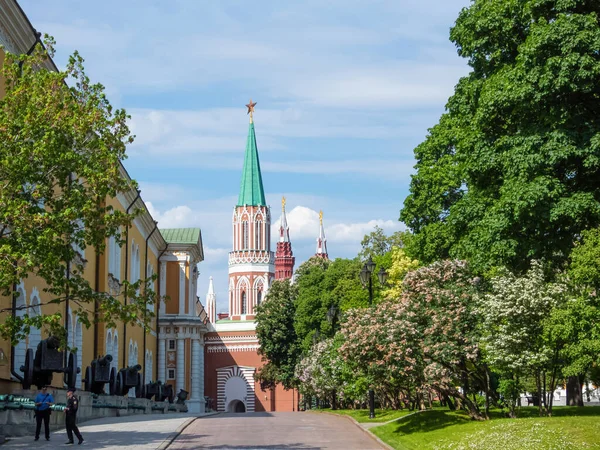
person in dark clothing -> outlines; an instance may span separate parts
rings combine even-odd
[[[65,444],[74,444],[73,432],[78,439],[78,444],[81,445],[84,441],[84,440],[76,424],[76,416],[78,408],[79,400],[74,394],[75,390],[74,388],[70,388],[67,392],[67,402],[65,411],[66,427],[67,434],[69,440]]]
[[[42,422],[44,422],[45,434],[46,440],[50,441],[49,421],[51,412],[50,407],[54,402],[53,396],[47,392],[47,386],[41,386],[41,393],[38,393],[35,399],[35,412],[36,422],[35,441],[39,440]]]

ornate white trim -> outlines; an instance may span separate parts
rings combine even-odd
[[[253,345],[235,345],[231,346],[219,345],[215,345],[207,346],[206,349],[207,353],[214,353],[237,352],[253,352],[257,351],[260,347],[260,345],[257,344]]]

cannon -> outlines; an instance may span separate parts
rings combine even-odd
[[[177,404],[185,404],[185,400],[187,399],[189,392],[183,389],[180,389],[180,391],[177,395]]]
[[[126,396],[131,388],[136,388],[136,397],[142,397],[143,391],[142,377],[140,372],[142,368],[140,364],[135,365],[120,369],[116,375],[116,380],[115,395]]]
[[[143,397],[147,399],[152,399],[153,396],[155,401],[160,402],[167,400],[171,403],[173,403],[175,398],[173,388],[171,385],[164,384],[161,380],[144,385],[143,393]]]
[[[77,365],[77,354],[72,352],[69,354],[67,366],[64,366],[64,352],[60,350],[60,341],[57,337],[51,336],[39,342],[34,355],[32,348],[27,349],[25,356],[25,363],[19,369],[24,373],[23,378],[22,385],[24,389],[30,389],[32,385],[36,385],[39,389],[43,386],[51,384],[54,373],[64,373],[65,383],[69,388],[74,388],[76,383],[77,376],[80,372],[80,368]]]
[[[147,383],[144,387],[143,393],[143,397],[150,400],[154,397],[157,402],[161,394],[164,386],[161,381],[156,381],[158,382],[153,382]]]
[[[155,396],[155,401],[160,402],[164,402],[162,401],[168,400],[169,403],[173,403],[175,398],[173,386],[168,384],[163,384],[162,382],[158,381],[160,385],[160,390],[159,394]]]
[[[86,368],[84,383],[84,389],[95,394],[104,394],[104,385],[108,382],[110,394],[114,393],[116,386],[116,372],[115,368],[111,368],[111,363],[113,359],[112,355],[109,354],[99,357],[91,362],[91,365]]]

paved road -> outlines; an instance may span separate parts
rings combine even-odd
[[[2,450],[15,448],[47,449],[59,447],[68,448],[87,448],[102,449],[153,450],[160,446],[164,441],[170,438],[177,428],[194,416],[186,414],[172,414],[167,415],[140,415],[97,419],[79,424],[79,428],[85,440],[82,445],[66,446],[67,437],[64,429],[51,433],[51,439],[48,443],[43,436],[43,426],[40,441],[34,442],[33,436],[16,438],[12,438],[6,443],[0,446]]]
[[[208,449],[242,449],[246,450],[257,449],[287,450],[296,449],[340,449],[348,450],[355,449],[366,450],[382,448],[377,442],[347,418],[332,415],[307,412],[293,412],[291,413],[270,413],[222,414],[201,418],[190,424],[168,448],[170,450],[193,449],[199,448]]]

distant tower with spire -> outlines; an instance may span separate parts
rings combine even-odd
[[[317,243],[316,252],[315,256],[328,260],[328,255],[325,235],[323,223],[323,212],[322,209],[319,213],[320,228],[319,235],[317,239]]]
[[[282,199],[282,213],[279,230],[279,240],[277,243],[277,247],[275,257],[275,280],[284,279],[292,279],[295,261],[289,236],[289,228],[287,222],[285,209],[286,201],[285,196]]]
[[[216,323],[216,295],[214,291],[213,278],[211,275],[209,279],[209,284],[208,291],[206,297],[206,303],[207,309],[208,319],[212,324]]]
[[[253,320],[255,313],[256,306],[261,303],[274,277],[274,255],[270,248],[270,237],[271,221],[270,210],[266,202],[263,186],[253,120],[254,104],[251,99],[247,106],[250,119],[239,197],[233,212],[232,224],[233,228],[233,248],[229,255],[229,319],[234,320]]]

